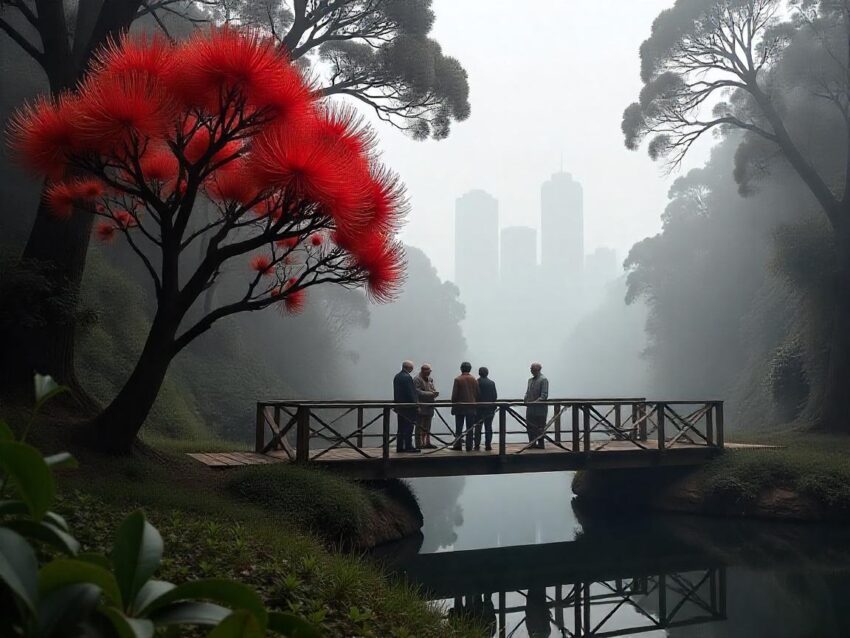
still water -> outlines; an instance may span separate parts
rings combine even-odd
[[[444,608],[447,615],[462,614],[476,618],[486,629],[481,636],[667,636],[687,638],[754,637],[789,638],[850,637],[850,530],[839,527],[727,520],[675,515],[613,519],[583,514],[572,500],[570,473],[552,473],[499,476],[411,480],[426,518],[422,536],[387,549],[383,558],[408,580],[420,584]]]

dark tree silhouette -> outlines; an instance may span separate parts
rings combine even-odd
[[[285,1],[203,0],[189,3],[183,0],[125,0],[67,3],[44,0],[0,0],[0,30],[43,67],[53,97],[74,86],[84,75],[94,50],[110,38],[128,29],[135,20],[148,14],[166,32],[173,17],[197,25],[213,20],[252,25],[270,34],[289,51],[289,58],[314,67],[324,80],[313,88],[324,95],[347,95],[373,107],[381,118],[419,138],[448,136],[451,120],[464,120],[469,114],[467,75],[457,60],[443,55],[437,42],[427,37],[434,19],[430,0],[299,0]],[[52,297],[64,297],[72,310],[79,288],[92,227],[89,215],[76,215],[67,223],[59,225],[46,205],[40,206],[21,261],[29,268],[36,268],[47,281],[42,299],[33,299],[35,304],[50,305]],[[33,368],[74,386],[74,324],[72,311],[64,319],[31,329],[22,334],[9,335],[0,384],[27,383]]]
[[[850,64],[847,57],[850,38],[850,1],[788,2],[781,0],[678,0],[672,8],[661,13],[653,24],[651,37],[641,45],[641,74],[644,85],[639,100],[624,111],[623,126],[627,148],[635,149],[649,135],[648,151],[652,159],[667,157],[671,167],[677,166],[695,142],[709,132],[739,129],[746,134],[739,150],[736,174],[745,190],[754,165],[764,169],[777,156],[790,165],[816,199],[833,231],[837,267],[831,286],[836,301],[827,375],[822,396],[822,426],[845,429],[850,421],[850,406],[845,399],[850,380],[850,159]],[[788,125],[787,114],[791,101],[801,91],[832,106],[841,117],[844,145],[842,174],[836,176],[823,169],[805,146],[805,137]],[[822,51],[820,68],[808,67],[805,73],[790,73],[779,64],[791,44],[802,35]]]
[[[104,241],[123,236],[148,271],[156,293],[156,312],[140,358],[124,387],[94,422],[95,443],[111,451],[128,452],[155,399],[172,358],[221,318],[278,304],[289,313],[302,309],[307,288],[318,285],[365,286],[374,300],[385,301],[394,295],[403,273],[402,249],[393,237],[405,209],[403,188],[372,154],[374,136],[349,109],[331,109],[311,92],[300,74],[271,41],[225,27],[198,34],[178,46],[161,39],[129,38],[104,50],[80,89],[55,101],[41,100],[19,111],[12,124],[13,147],[27,166],[51,179],[45,198],[58,224],[85,213],[103,219],[94,230]],[[204,291],[227,271],[240,271],[232,262],[243,259],[244,291],[199,315],[190,311]],[[197,220],[196,206],[202,197],[216,203],[216,215]],[[197,244],[206,246],[199,264],[193,264]]]

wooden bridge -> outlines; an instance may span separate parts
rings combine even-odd
[[[454,444],[464,441],[466,430],[456,437],[450,411],[454,404],[442,400],[431,404],[435,410],[430,440],[438,446],[415,454],[395,452],[395,408],[417,408],[416,404],[399,404],[377,401],[266,401],[256,403],[255,452],[199,453],[190,455],[211,467],[223,468],[265,463],[292,462],[322,466],[359,478],[400,478],[576,470],[587,468],[630,468],[663,465],[685,465],[703,463],[725,447],[722,401],[655,401],[642,398],[619,398],[611,399],[555,399],[544,402],[550,411],[543,433],[529,441],[527,421],[521,411],[527,404],[519,400],[479,403],[477,407],[494,407],[494,451],[453,451]],[[546,444],[542,450],[533,445],[540,440]]]

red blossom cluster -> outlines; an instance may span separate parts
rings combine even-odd
[[[320,99],[281,49],[254,32],[219,27],[174,44],[160,37],[126,37],[97,53],[91,72],[77,89],[52,102],[43,98],[18,111],[10,124],[11,145],[26,166],[51,180],[46,201],[58,218],[67,218],[79,209],[104,218],[94,232],[103,239],[138,229],[157,246],[185,246],[186,235],[169,242],[168,233],[191,233],[201,222],[181,223],[200,196],[216,205],[220,217],[209,224],[210,233],[224,229],[241,238],[253,271],[276,281],[260,292],[291,310],[303,308],[305,287],[333,272],[344,285],[363,284],[375,300],[391,299],[403,277],[403,254],[394,236],[405,211],[404,190],[398,179],[378,162],[374,154],[374,135],[351,108],[332,108]],[[253,233],[256,242],[242,240]]]

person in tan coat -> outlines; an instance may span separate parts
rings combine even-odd
[[[416,447],[423,449],[432,449],[436,447],[430,441],[430,435],[434,409],[433,403],[439,394],[430,375],[432,370],[430,364],[426,363],[421,366],[420,373],[413,379],[419,403],[416,432]]]
[[[474,425],[476,418],[476,404],[481,396],[477,380],[470,374],[472,367],[469,362],[463,362],[460,368],[462,373],[454,379],[451,399],[452,403],[465,403],[470,405],[453,405],[451,413],[455,416],[455,433],[456,439],[453,450],[461,450],[461,437],[465,429],[465,447],[467,452],[473,448]]]

